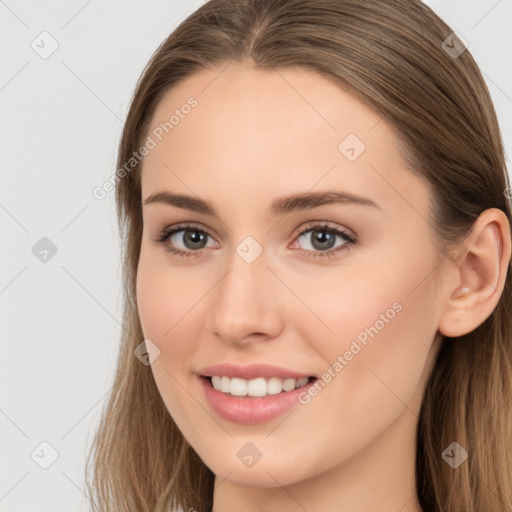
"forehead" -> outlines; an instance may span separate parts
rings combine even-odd
[[[157,145],[144,158],[142,176],[143,198],[158,189],[166,188],[211,198],[212,192],[222,190],[230,200],[243,202],[259,195],[278,196],[284,191],[290,192],[330,188],[337,188],[360,194],[371,195],[374,200],[395,205],[402,191],[420,208],[426,205],[427,192],[423,183],[407,169],[398,150],[398,140],[394,131],[381,116],[332,81],[318,73],[302,68],[259,70],[246,63],[230,63],[211,69],[202,69],[183,80],[166,93],[155,110],[148,133]]]

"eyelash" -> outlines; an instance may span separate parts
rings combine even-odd
[[[343,229],[331,227],[328,223],[312,225],[304,229],[295,237],[298,238],[310,231],[321,231],[340,236],[346,240],[346,243],[335,249],[324,251],[298,250],[304,255],[311,257],[319,257],[328,258],[334,256],[339,252],[343,250],[350,250],[352,246],[357,244],[358,239]],[[207,232],[201,229],[195,225],[186,223],[172,228],[163,230],[159,236],[154,241],[160,243],[164,243],[174,234],[181,231],[192,231],[210,236]],[[166,250],[180,257],[196,257],[201,254],[202,249],[194,251],[190,250],[186,251],[165,245]]]

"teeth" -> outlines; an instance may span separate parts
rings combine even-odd
[[[262,377],[249,380],[238,378],[232,378],[224,376],[211,376],[212,386],[217,390],[225,393],[229,393],[234,396],[241,396],[262,397],[268,395],[273,395],[293,390],[306,385],[309,381],[308,377],[297,379],[290,378],[284,379],[273,377],[266,379]]]
[[[228,377],[217,377],[220,378],[220,388],[219,388],[222,392],[229,393],[231,388],[230,387],[230,380],[232,380]]]

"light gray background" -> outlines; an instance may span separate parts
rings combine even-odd
[[[88,510],[83,481],[84,458],[99,418],[100,408],[111,387],[121,328],[121,292],[120,253],[112,192],[102,201],[93,198],[92,190],[114,174],[117,144],[136,80],[156,47],[201,1],[153,0],[149,2],[82,0],[64,2],[0,0],[1,37],[0,100],[1,160],[0,217],[1,228],[0,277],[1,350],[0,363],[0,512],[68,512]],[[449,25],[469,42],[469,48],[482,70],[496,106],[507,153],[512,155],[512,0],[480,0],[464,1],[431,0],[427,2]],[[43,31],[50,33],[60,46],[45,60],[31,46]],[[45,236],[57,246],[57,253],[44,264],[32,252],[33,246]],[[51,451],[43,442],[52,444],[59,456],[47,470],[36,464],[50,461]]]

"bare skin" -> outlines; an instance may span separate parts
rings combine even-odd
[[[487,210],[464,243],[467,255],[439,265],[439,249],[427,220],[430,191],[426,184],[408,170],[398,151],[396,135],[385,120],[327,79],[306,70],[259,71],[244,63],[198,72],[167,92],[152,118],[154,129],[192,96],[199,102],[143,159],[142,200],[161,190],[201,198],[212,205],[217,215],[189,211],[169,204],[153,203],[143,206],[144,227],[137,279],[137,299],[144,335],[159,347],[160,354],[150,367],[167,408],[183,434],[215,476],[214,512],[335,512],[421,512],[415,489],[415,437],[422,396],[442,339],[439,333],[454,337],[473,330],[493,312],[503,288],[511,249],[508,220],[500,210]],[[244,425],[216,416],[205,398],[197,373],[204,366],[224,362],[273,364],[320,377],[331,368],[331,380],[306,403],[298,403],[285,415],[260,424]],[[329,190],[344,191],[371,199],[377,206],[337,203],[275,216],[269,209],[272,201],[285,195]],[[154,241],[162,231],[187,221],[208,234],[201,250],[194,247],[184,235],[194,235],[194,229],[179,232],[163,243]],[[354,245],[338,234],[327,248],[314,241],[315,225],[326,223],[358,237]],[[332,366],[373,325],[377,331],[338,372]],[[250,264],[237,253],[237,247],[250,235],[263,252]],[[244,465],[236,453],[250,441],[263,456],[251,468]],[[356,139],[339,149],[339,144],[352,133],[367,147],[358,155]],[[173,247],[192,254],[189,258],[171,254],[165,247]]]

